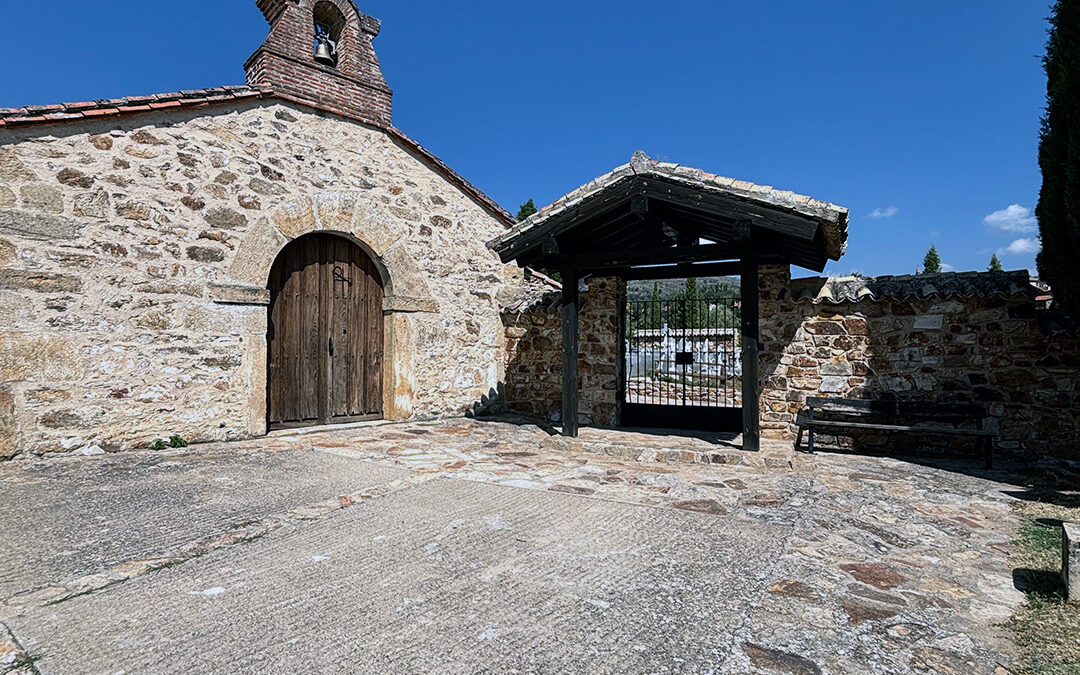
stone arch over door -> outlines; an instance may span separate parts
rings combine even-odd
[[[320,232],[344,237],[362,249],[370,258],[382,276],[384,296],[383,419],[402,420],[411,417],[413,408],[413,315],[438,311],[425,276],[407,249],[407,232],[383,207],[362,193],[328,191],[311,195],[293,197],[270,211],[268,215],[252,223],[238,247],[228,270],[228,285],[250,290],[247,296],[266,293],[273,263],[291,241],[308,234]],[[258,377],[253,380],[249,395],[252,433],[265,433],[267,381]],[[266,373],[266,342],[248,346],[253,374]]]

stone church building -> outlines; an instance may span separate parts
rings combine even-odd
[[[793,439],[808,396],[896,397],[985,404],[1001,449],[1080,458],[1080,339],[1056,329],[1024,271],[902,277],[791,279],[791,265],[819,271],[842,255],[847,242],[848,210],[793,193],[650,159],[643,154],[560,199],[522,223],[392,124],[392,97],[372,46],[381,26],[349,0],[256,0],[271,31],[245,65],[248,85],[97,101],[0,109],[0,459],[58,453],[87,454],[146,447],[157,438],[177,435],[190,442],[252,438],[276,428],[378,419],[399,420],[461,415],[482,405],[504,406],[555,422],[575,409],[582,424],[617,425],[626,421],[626,279],[667,256],[680,277],[740,275],[743,301],[752,299],[761,321],[742,320],[743,372],[742,428],[779,438]],[[580,303],[576,285],[559,286],[522,270],[532,259],[589,261],[605,244],[627,267],[583,268]],[[713,261],[710,274],[676,264]]]
[[[270,28],[269,36],[245,64],[248,84],[160,95],[0,111],[0,456],[144,447],[157,436],[177,434],[190,441],[245,438],[266,433],[269,426],[462,414],[503,381],[505,336],[497,298],[523,285],[522,270],[504,264],[484,245],[514,222],[502,208],[391,124],[391,96],[372,45],[380,21],[362,14],[351,0],[257,0]],[[313,54],[313,23],[322,31],[322,53]]]

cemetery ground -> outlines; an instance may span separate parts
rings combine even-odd
[[[836,673],[1065,673],[1075,665],[1077,618],[1054,585],[1054,522],[1079,516],[1076,466],[1047,460],[1019,471],[1006,460],[986,471],[976,456],[888,458],[825,452],[807,456],[779,443],[753,455],[725,436],[584,429],[579,439],[564,439],[533,423],[508,418],[498,421],[450,420],[271,434],[265,439],[153,452],[14,462],[0,466],[0,669],[19,673],[380,671]]]

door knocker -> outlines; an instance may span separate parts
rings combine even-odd
[[[335,266],[333,269],[333,275],[334,279],[348,283],[350,285],[352,285],[352,280],[344,276],[343,269],[339,266]]]

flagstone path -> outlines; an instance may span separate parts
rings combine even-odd
[[[1009,557],[1016,524],[1009,504],[1023,489],[963,458],[930,466],[894,459],[832,454],[801,455],[777,445],[760,454],[743,453],[719,436],[652,435],[587,430],[582,439],[568,442],[532,424],[449,420],[273,434],[266,439],[167,452],[3,465],[1,474],[0,517],[6,544],[0,556],[0,664],[22,664],[25,672],[212,671],[355,669],[470,671],[489,669],[528,671],[800,673],[1005,673],[1014,654],[1001,625],[1024,597],[1014,586]],[[700,463],[659,462],[657,458],[694,460]]]

